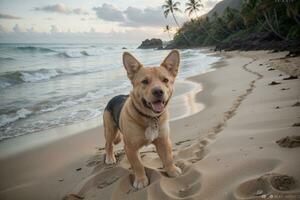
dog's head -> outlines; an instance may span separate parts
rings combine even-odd
[[[142,109],[143,113],[148,114],[152,116],[156,116],[164,112],[167,104],[172,94],[173,90],[173,86],[178,70],[180,60],[180,56],[178,50],[172,50],[164,60],[159,67],[145,67],[134,57],[130,53],[126,52],[123,55],[123,63],[125,68],[127,72],[128,77],[133,85],[133,89],[131,93],[132,98],[136,106],[140,109]]]

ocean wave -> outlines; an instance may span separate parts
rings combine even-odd
[[[77,122],[80,122],[92,119],[100,116],[102,114],[101,113],[100,109],[96,109],[88,108],[86,109],[81,109],[77,111],[72,112],[69,114],[63,117],[57,117],[46,120],[38,120],[32,123],[26,123],[21,126],[12,128],[13,125],[9,125],[0,127],[0,141],[11,138],[36,132],[47,130],[52,128],[57,127],[73,124]]]
[[[0,79],[0,89],[3,89],[8,87],[12,85],[12,84],[9,83],[4,81],[2,82]]]
[[[0,115],[0,127],[4,126],[10,123],[17,121],[17,120],[25,118],[31,114],[32,114],[32,111],[28,110],[24,108],[23,108],[19,110],[15,113]]]
[[[56,54],[60,57],[69,58],[78,58],[84,56],[79,52],[63,52]]]
[[[0,57],[0,61],[11,61],[16,59],[9,57]]]
[[[79,104],[84,103],[98,99],[99,99],[105,95],[108,95],[114,92],[111,90],[105,89],[103,90],[102,88],[102,90],[91,92],[86,93],[86,94],[75,96],[71,98],[62,100],[54,103],[54,102],[45,106],[37,113],[42,113],[55,111],[59,109],[68,108]]]
[[[47,80],[54,77],[58,76],[61,72],[55,69],[42,69],[37,71],[30,73],[32,72],[21,72],[22,76],[21,77],[24,82],[35,82],[43,80]]]
[[[96,67],[94,68],[87,69],[85,68],[74,69],[76,68],[71,69],[67,68],[63,69],[54,68],[56,69],[41,69],[30,71],[20,71],[8,72],[1,74],[0,75],[0,89],[1,89],[18,84],[34,82],[38,82],[48,80],[62,76],[73,75],[81,75],[85,74],[101,72],[101,71],[106,70],[111,67],[106,68],[106,67],[101,68]]]
[[[57,54],[58,56],[68,58],[78,58],[86,56],[95,56],[100,55],[101,51],[91,50],[84,50],[80,51],[71,51],[61,52]]]
[[[0,127],[2,127],[14,122],[15,122],[20,119],[24,119],[30,116],[35,115],[43,114],[49,112],[57,111],[57,110],[69,108],[80,104],[85,103],[99,99],[105,96],[110,95],[116,92],[116,90],[106,89],[100,89],[102,90],[95,91],[91,91],[84,94],[63,99],[60,100],[55,102],[51,101],[47,101],[39,103],[30,107],[15,109],[8,109],[8,111],[2,111],[2,113],[4,112],[5,114],[0,115]],[[117,90],[122,90],[122,88],[124,88],[128,87],[127,85],[123,85],[118,87],[119,89]],[[69,116],[69,118],[73,118],[76,114],[73,112],[71,116]],[[94,114],[90,117],[95,116]],[[86,119],[86,117],[83,118]]]
[[[57,69],[38,69],[40,70],[30,71],[22,71],[8,72],[1,75],[0,76],[0,88],[5,88],[14,85],[27,82],[36,82],[50,79],[59,75],[63,72]]]
[[[43,47],[27,46],[23,46],[19,47],[16,47],[17,51],[18,50],[29,52],[55,52],[55,50],[48,48]]]
[[[48,102],[43,105],[39,105],[39,107],[37,113],[41,114],[42,113],[55,111],[61,109],[72,107],[77,105],[80,104],[100,99],[103,97],[111,95],[117,92],[123,91],[127,89],[131,85],[128,83],[124,83],[126,84],[121,84],[117,86],[112,89],[107,88],[103,88],[100,90],[94,91],[90,91],[84,94],[78,95],[70,98],[64,99],[59,100],[61,101],[53,102]],[[31,108],[36,110],[38,109],[36,108]]]
[[[106,89],[104,90],[106,91],[102,90],[91,92],[85,93],[87,94],[80,95],[65,99],[55,102],[48,101],[29,107],[14,110],[10,110],[5,114],[0,115],[0,127],[2,127],[11,123],[15,122],[20,119],[24,119],[29,116],[39,114],[43,114],[48,112],[52,112],[60,109],[69,108],[79,104],[84,103],[98,99],[109,93],[113,93],[113,91],[111,90]]]

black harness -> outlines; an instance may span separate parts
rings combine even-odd
[[[129,96],[130,95],[119,95],[114,97],[113,97],[108,103],[105,109],[106,110],[110,112],[117,127],[120,129],[119,124],[120,114],[122,109],[124,105],[124,104]]]

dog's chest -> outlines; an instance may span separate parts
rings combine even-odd
[[[159,135],[164,134],[168,132],[168,123],[165,123],[161,125],[155,120],[153,120],[149,122],[149,126],[146,128],[145,133],[145,137],[146,139],[149,143],[155,140]]]

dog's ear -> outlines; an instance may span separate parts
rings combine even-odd
[[[142,64],[133,56],[129,53],[128,52],[124,52],[123,55],[123,64],[127,72],[128,78],[132,81],[134,76],[142,66]]]
[[[166,68],[175,78],[176,76],[177,75],[180,61],[180,55],[178,50],[172,50],[164,60],[161,65],[161,66]]]

